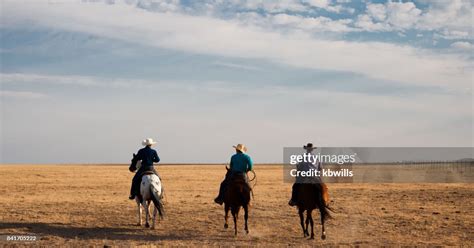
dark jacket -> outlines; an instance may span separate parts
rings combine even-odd
[[[138,153],[133,157],[132,162],[130,166],[130,171],[135,171],[136,169],[136,163],[140,160],[142,161],[141,164],[139,171],[143,172],[144,171],[152,170],[154,169],[153,164],[153,162],[157,162],[156,163],[160,161],[160,159],[156,151],[149,146],[146,146],[138,151]]]

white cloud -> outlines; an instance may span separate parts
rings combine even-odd
[[[89,87],[110,88],[147,88],[163,86],[173,87],[173,82],[160,81],[142,80],[134,79],[106,78],[95,77],[76,75],[62,75],[40,74],[10,73],[0,73],[0,78],[2,81],[2,85],[7,84],[11,84],[15,85],[22,84],[52,84],[68,86],[79,86],[87,88]]]
[[[331,1],[332,0],[308,0],[304,1],[306,2],[312,6],[320,8],[326,8],[330,5]]]
[[[374,22],[371,16],[367,15],[368,14],[364,14],[357,17],[357,20],[354,25],[359,28],[366,31],[373,32],[382,31],[386,31],[390,30],[390,26],[387,24],[383,22]]]
[[[179,0],[139,0],[135,3],[138,7],[146,9],[151,9],[156,11],[169,12],[175,12],[181,9]],[[128,3],[132,3],[135,1],[128,1]]]
[[[357,26],[369,31],[389,31],[393,30],[397,31],[402,30],[412,29],[430,31],[436,31],[442,34],[444,38],[457,39],[460,37],[472,37],[472,9],[470,1],[456,0],[451,1],[425,1],[430,6],[424,10],[419,9],[413,2],[395,2],[389,1],[384,4],[367,3],[366,8],[366,14],[359,14],[359,21]]]
[[[309,30],[317,32],[349,32],[355,29],[350,27],[347,25],[353,21],[349,19],[345,19],[333,20],[329,18],[325,17],[304,17],[296,15],[281,14],[273,15],[271,20],[273,24],[278,25],[283,25],[302,30]]]
[[[421,10],[416,7],[414,3],[410,2],[389,2],[385,4],[378,4],[368,3],[366,7],[367,7],[367,14],[359,16],[359,17],[364,24],[358,25],[361,27],[369,27],[368,31],[377,30],[383,30],[388,28],[375,28],[378,23],[383,23],[378,26],[389,26],[393,29],[398,30],[413,28],[415,24],[420,16]],[[373,21],[376,23],[369,23]]]
[[[465,39],[469,39],[469,32],[465,31],[450,30],[444,29],[438,33],[434,33],[434,38],[441,38],[449,40]]]
[[[418,20],[422,11],[416,7],[414,3],[410,2],[387,2],[387,22],[397,29],[408,29],[412,27]]]
[[[323,90],[315,87],[307,88],[287,86],[252,86],[220,82],[207,82],[204,87],[198,87],[192,82],[162,84],[158,82],[157,88],[145,92],[141,89],[113,89],[106,87],[92,89],[102,98],[98,101],[84,96],[91,93],[91,88],[109,84],[109,80],[97,77],[24,74],[13,74],[9,80],[17,79],[22,81],[17,86],[23,89],[27,81],[45,84],[42,90],[46,92],[54,82],[74,90],[47,92],[53,101],[12,101],[5,99],[4,104],[9,104],[2,112],[5,119],[2,123],[4,132],[3,143],[8,150],[3,154],[11,154],[25,145],[15,141],[26,139],[31,140],[27,148],[34,152],[21,158],[10,155],[3,158],[8,161],[37,162],[111,162],[128,161],[131,151],[135,150],[138,141],[144,137],[151,136],[160,140],[160,151],[167,162],[221,162],[227,160],[229,144],[242,140],[249,146],[256,161],[267,162],[278,162],[280,151],[267,147],[284,147],[298,144],[309,139],[323,146],[429,146],[437,143],[446,146],[472,146],[472,131],[468,125],[472,123],[471,95],[429,94],[422,92],[406,96],[381,96]],[[211,156],[195,151],[185,158],[175,147],[189,139],[203,141],[202,137],[221,137],[198,143],[202,150],[219,151]],[[105,142],[117,144],[107,157],[103,156],[101,145]],[[76,139],[67,149],[60,147],[73,129]],[[111,81],[135,83],[143,80],[118,78]],[[314,112],[308,112],[307,106],[325,106]],[[239,97],[239,107],[235,109],[235,101],[228,100]],[[42,149],[46,145],[53,147],[52,152]],[[147,122],[140,121],[144,115],[149,117]],[[98,142],[90,143],[91,138]],[[293,127],[298,122],[298,129]],[[82,155],[88,153],[87,159]]]
[[[99,84],[97,81],[89,77],[79,76],[69,76],[53,75],[55,76],[48,75],[34,74],[12,73],[0,73],[0,79],[2,80],[2,84],[11,83],[46,83],[63,84],[70,85],[93,86],[98,86]]]
[[[14,91],[4,90],[0,90],[0,97],[12,98],[29,99],[40,99],[46,97],[47,97],[47,95],[42,93],[29,91]]]
[[[239,69],[253,71],[261,71],[262,69],[258,67],[254,66],[245,65],[245,64],[232,63],[220,61],[217,61],[213,63],[215,65],[232,68],[235,69]]]
[[[453,0],[449,1],[430,1],[431,4],[429,9],[423,14],[419,24],[417,25],[421,28],[429,30],[434,30],[438,29],[455,31],[468,32],[472,33],[472,27],[473,23],[472,18],[472,10],[471,1],[459,0]]]
[[[80,3],[46,4],[37,2],[26,4],[6,0],[3,5],[2,25],[11,26],[39,26],[76,32],[82,32],[100,36],[169,49],[174,49],[190,52],[234,57],[263,59],[292,66],[327,70],[348,71],[365,75],[371,78],[397,81],[412,84],[434,85],[447,88],[463,88],[470,86],[471,72],[464,69],[470,66],[469,62],[456,55],[441,55],[407,46],[402,46],[385,43],[371,42],[360,43],[356,42],[320,40],[304,33],[295,33],[285,34],[251,25],[243,26],[240,22],[233,20],[223,20],[209,17],[184,15],[175,13],[153,13],[122,4],[110,5],[98,3]],[[280,23],[301,21],[301,25],[311,27],[315,29],[326,26],[327,30],[344,30],[345,21],[333,22],[323,18],[310,18],[292,17]]]
[[[459,41],[460,42],[455,42],[450,45],[453,48],[463,50],[470,50],[472,53],[474,46],[474,45],[469,42],[465,42]]]
[[[341,5],[335,4],[334,4],[332,0],[305,0],[302,2],[304,2],[310,5],[311,6],[323,9],[330,12],[339,13],[344,11],[347,12],[352,13],[355,11],[354,9],[345,7]]]
[[[367,3],[367,12],[370,17],[377,21],[383,21],[386,19],[387,15],[387,10],[384,4],[373,4],[369,3],[368,5]]]
[[[276,13],[288,11],[305,11],[306,7],[298,1],[292,0],[272,1],[256,0],[258,1],[248,0],[244,0],[242,1],[230,1],[229,4],[234,4],[234,5],[243,7],[247,9],[257,10],[258,9],[262,9],[270,13]]]
[[[8,84],[10,88],[18,87],[23,88],[25,83],[34,84],[42,84],[46,92],[51,84],[69,86],[73,89],[81,89],[71,86],[80,86],[87,91],[90,86],[107,90],[117,88],[130,89],[152,88],[167,92],[181,91],[206,92],[233,95],[242,94],[254,99],[273,97],[304,100],[318,99],[318,101],[340,103],[331,107],[338,108],[348,107],[346,103],[351,102],[351,108],[371,109],[373,111],[389,110],[393,111],[408,110],[416,112],[457,116],[472,115],[472,111],[468,108],[470,97],[467,91],[460,94],[429,94],[422,92],[409,96],[369,95],[362,93],[331,91],[325,89],[293,87],[289,85],[267,85],[267,87],[256,87],[249,91],[249,86],[222,81],[200,81],[198,85],[191,81],[167,81],[118,78],[106,78],[90,76],[73,75],[8,73],[1,73],[2,84]],[[2,96],[40,98],[47,95],[31,91],[11,90],[2,92]],[[254,70],[259,69],[238,64],[216,61],[215,64],[235,68]],[[283,101],[278,104],[288,104]]]

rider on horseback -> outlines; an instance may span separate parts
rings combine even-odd
[[[129,170],[134,173],[137,170],[136,163],[141,160],[141,165],[133,178],[132,182],[131,191],[129,199],[133,200],[137,196],[141,194],[139,192],[140,188],[141,178],[145,172],[152,172],[159,176],[155,169],[154,170],[153,162],[159,162],[160,158],[155,150],[150,147],[157,143],[150,138],[145,139],[141,142],[145,147],[139,150],[137,154],[133,156]]]
[[[302,177],[296,177],[296,181],[293,185],[292,190],[292,195],[290,201],[287,203],[291,206],[295,206],[297,203],[298,196],[297,196],[300,185],[304,183],[317,184],[321,184],[321,188],[322,192],[323,200],[326,206],[329,204],[329,200],[328,189],[326,185],[322,181],[320,177],[313,177],[308,178]],[[317,166],[312,164],[311,162],[303,162],[297,165],[297,171],[308,171],[311,169],[322,171],[321,162],[317,162]],[[312,143],[308,143],[307,145],[303,146],[307,154],[311,154],[315,148]]]
[[[224,201],[224,196],[229,184],[231,180],[234,176],[243,176],[248,184],[248,178],[246,173],[253,170],[253,163],[251,157],[244,153],[247,151],[246,147],[242,144],[238,144],[237,146],[233,146],[237,152],[231,157],[230,166],[227,172],[224,180],[220,186],[219,195],[215,198],[215,202],[221,205]]]

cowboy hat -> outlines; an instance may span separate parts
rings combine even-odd
[[[247,151],[247,147],[246,149],[245,145],[241,144],[238,144],[235,146],[232,147],[239,151],[243,152],[243,153]]]
[[[313,148],[313,144],[311,143],[307,143],[307,145],[304,145],[303,148],[305,149],[315,149],[315,147]]]
[[[142,141],[142,145],[146,146],[151,145],[153,145],[157,143],[155,140],[154,142],[152,138],[148,138]]]

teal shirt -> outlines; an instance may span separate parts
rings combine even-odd
[[[230,169],[235,172],[245,172],[253,170],[253,163],[251,158],[247,154],[241,153],[235,153],[231,158],[230,165]]]

